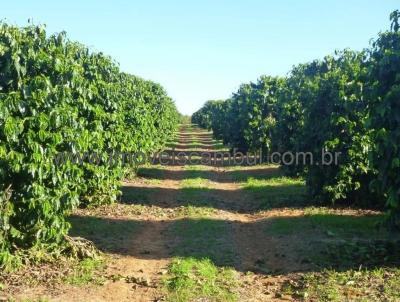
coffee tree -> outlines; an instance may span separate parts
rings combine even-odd
[[[48,37],[43,26],[31,26],[20,28],[2,23],[0,27],[0,242],[0,263],[5,264],[12,262],[12,253],[33,248],[45,248],[49,251],[59,251],[70,226],[64,217],[80,204],[95,205],[113,202],[119,194],[119,186],[125,172],[121,159],[110,161],[115,152],[147,152],[160,150],[176,127],[178,115],[174,104],[160,85],[121,72],[114,61],[101,53],[92,52],[81,44],[69,41],[64,33]],[[91,155],[78,164],[72,160],[55,161],[60,155],[73,156]],[[95,156],[96,160],[90,160],[90,156]]]
[[[261,77],[256,83],[242,84],[229,100],[218,104],[218,111],[208,104],[192,116],[203,116],[204,124],[233,149],[247,152],[259,149],[297,154],[303,155],[293,162],[281,166],[286,174],[305,177],[310,197],[323,204],[331,203],[354,204],[371,207],[382,208],[385,202],[390,214],[392,225],[399,225],[400,210],[400,155],[399,151],[400,139],[399,67],[400,57],[399,10],[391,14],[392,23],[390,32],[381,33],[370,49],[360,52],[345,50],[310,63],[294,66],[285,78]],[[325,153],[329,153],[329,165],[322,158]]]
[[[371,185],[372,189],[385,197],[387,209],[389,209],[391,226],[392,225],[400,228],[400,115],[400,37],[399,24],[400,12],[396,11],[390,15],[392,23],[391,31],[380,34],[379,38],[374,42],[371,51],[370,49],[369,79],[368,83],[370,88],[368,97],[372,108],[368,126],[373,132],[373,136],[376,147],[375,151],[371,154],[371,158],[373,165],[378,171],[376,179]]]

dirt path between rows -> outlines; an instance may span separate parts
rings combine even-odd
[[[44,286],[22,291],[17,297],[29,298],[39,295],[50,296],[51,301],[163,301],[165,294],[162,289],[162,280],[172,256],[171,248],[179,238],[174,238],[168,230],[173,223],[183,217],[175,213],[179,205],[179,196],[187,171],[185,166],[167,166],[155,168],[156,180],[150,181],[151,177],[141,177],[124,183],[123,203],[111,208],[102,208],[89,211],[81,210],[76,214],[83,216],[105,217],[115,223],[119,221],[130,221],[138,225],[137,229],[130,237],[114,242],[112,238],[104,238],[106,242],[116,245],[111,252],[105,251],[109,261],[105,274],[109,279],[101,286],[74,286],[65,284],[50,293]],[[256,221],[263,218],[262,215],[248,213],[251,207],[251,197],[245,193],[224,167],[212,166],[202,166],[201,170],[207,173],[209,192],[201,198],[218,201],[218,208],[209,218],[227,222],[227,230],[222,240],[234,240],[226,244],[232,244],[235,251],[235,265],[240,273],[244,286],[239,291],[241,301],[264,301],[271,298],[267,289],[273,280],[265,278],[266,269],[262,265],[275,251],[272,243],[267,241],[263,230],[257,227]],[[200,151],[215,151],[211,134],[200,131],[185,132],[181,130],[177,144],[181,150],[190,150],[190,145],[194,142],[200,146]],[[132,211],[132,206],[139,203],[144,204],[139,212]],[[256,272],[252,275],[245,275],[246,270]],[[145,191],[145,197],[137,193]],[[182,175],[177,180],[176,175]]]
[[[64,281],[46,282],[45,276],[49,272],[31,271],[25,283],[18,284],[18,275],[12,276],[15,284],[9,292],[16,301],[142,301],[171,301],[165,285],[170,264],[178,258],[186,259],[193,257],[197,259],[209,258],[217,267],[233,267],[239,285],[233,289],[239,301],[295,301],[294,296],[284,294],[283,288],[304,273],[319,270],[311,264],[307,256],[315,253],[314,249],[326,243],[346,240],[340,236],[340,221],[350,222],[349,217],[355,221],[355,227],[362,224],[356,222],[358,217],[378,214],[370,210],[335,209],[332,216],[327,215],[324,223],[329,227],[323,231],[314,226],[303,229],[305,213],[306,206],[296,200],[296,194],[303,192],[295,184],[273,185],[281,177],[276,167],[268,166],[240,167],[212,165],[179,165],[174,163],[170,165],[152,165],[140,168],[137,178],[123,182],[121,200],[115,204],[92,209],[79,209],[71,217],[71,235],[89,239],[104,255],[106,267],[98,273],[102,280],[100,284],[90,281],[76,286]],[[213,140],[211,132],[183,126],[169,147],[176,152],[214,152],[221,149],[221,143]],[[275,198],[289,200],[289,207],[271,202]],[[368,241],[374,231],[363,231],[364,235],[357,237]],[[246,190],[244,186],[250,181],[256,186],[251,190]],[[44,280],[36,283],[32,281],[36,275]],[[261,180],[261,185],[258,192],[256,180]],[[259,202],[271,204],[264,208]],[[202,298],[194,301],[210,301]],[[374,233],[375,238],[380,238],[378,233]],[[334,228],[334,232],[329,232],[329,228]],[[2,296],[0,283],[0,302]],[[73,269],[64,269],[67,273]],[[43,297],[48,300],[36,300]]]

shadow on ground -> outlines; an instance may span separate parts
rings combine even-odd
[[[195,173],[190,173],[186,170],[168,170],[168,173],[163,173],[163,170],[158,168],[152,167],[144,167],[139,169],[138,176],[152,178],[162,180],[178,180],[178,181],[191,178],[195,178],[199,177],[212,180],[216,182],[228,183],[235,182],[240,182],[245,181],[250,178],[259,179],[269,179],[275,177],[284,176],[276,167],[258,168],[246,170],[225,170],[224,167],[220,167],[220,170],[195,170]]]
[[[264,187],[237,189],[232,190],[196,187],[172,188],[154,187],[122,186],[122,192],[121,203],[135,205],[152,205],[164,208],[174,208],[182,206],[203,207],[207,207],[240,213],[252,213],[273,208],[296,208],[311,205],[306,196],[304,185],[297,184],[291,185],[267,186]],[[173,200],[169,199],[171,195],[175,198]]]
[[[116,219],[100,217],[73,216],[68,219],[72,225],[70,234],[91,240],[103,252],[137,257],[141,259],[159,259],[160,252],[148,249],[148,243],[158,239],[164,242],[167,257],[192,257],[200,259],[208,258],[219,266],[230,266],[240,271],[250,271],[267,274],[278,274],[294,272],[319,271],[329,268],[334,268],[340,271],[350,269],[386,267],[396,267],[400,265],[400,241],[384,231],[375,229],[373,225],[379,217],[373,216],[351,216],[330,214],[310,216],[269,218],[251,222],[230,221],[204,218],[198,219],[190,218],[167,221],[148,221]],[[143,236],[150,229],[161,230],[155,237],[148,236],[145,240]],[[135,240],[141,233],[140,242]]]

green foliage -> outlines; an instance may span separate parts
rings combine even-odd
[[[197,112],[193,114],[191,118],[191,122],[196,124],[201,127],[206,129],[210,129],[212,128],[212,124],[213,114],[217,107],[218,107],[218,103],[224,102],[222,101],[216,101],[210,100],[212,101],[207,101],[201,109]]]
[[[179,120],[180,124],[182,124],[186,125],[191,123],[191,117],[192,116],[188,115],[179,114]]]
[[[0,216],[0,259],[2,263],[10,252],[17,249],[27,249],[44,244],[50,249],[58,248],[70,226],[63,217],[81,203],[95,205],[113,202],[119,193],[119,183],[125,172],[119,160],[110,165],[108,160],[112,152],[147,152],[159,150],[175,129],[178,116],[173,102],[159,85],[121,72],[114,61],[101,53],[92,52],[82,45],[69,41],[64,33],[47,37],[44,27],[32,26],[20,28],[2,23],[0,27],[0,206],[2,210]],[[97,154],[98,162],[84,160],[81,165],[67,160],[61,164],[54,161],[61,154],[83,155],[81,154]]]
[[[371,185],[374,190],[385,196],[387,206],[391,215],[391,224],[400,227],[400,119],[400,34],[398,21],[400,17],[399,11],[396,11],[391,14],[392,26],[392,31],[381,33],[378,39],[373,43],[373,47],[370,52],[369,79],[369,100],[371,104],[372,111],[369,121],[369,127],[373,132],[373,136],[376,146],[375,152],[371,153],[371,158],[374,166],[378,171],[377,177]]]
[[[365,57],[363,53],[357,53],[346,50],[337,54],[333,57],[327,57],[322,61],[318,63],[318,70],[313,79],[313,84],[317,87],[302,106],[305,117],[303,126],[301,130],[301,150],[305,152],[311,152],[316,163],[306,164],[307,185],[312,196],[323,203],[327,201],[345,201],[349,203],[365,204],[378,203],[379,199],[369,192],[368,186],[374,175],[368,160],[368,153],[372,150],[370,134],[365,125],[368,114],[368,104],[363,96],[364,80],[364,63]],[[337,154],[338,162],[330,165],[321,165],[321,158],[322,150],[328,151],[333,155]]]
[[[302,135],[306,116],[304,113],[304,106],[312,97],[315,90],[315,86],[313,82],[318,69],[316,61],[308,64],[301,64],[294,67],[286,78],[283,86],[280,92],[279,99],[277,106],[277,118],[275,130],[275,136],[273,141],[274,147],[278,152],[283,153],[288,151],[295,152],[302,152],[304,148],[303,144]],[[300,174],[304,168],[304,164],[300,163],[297,165],[286,165],[282,167],[286,174],[294,176]]]
[[[323,204],[330,203],[355,204],[369,207],[382,208],[385,204],[389,210],[392,224],[399,225],[400,215],[400,101],[400,50],[399,11],[395,11],[389,16],[392,22],[391,31],[380,34],[371,49],[360,52],[345,50],[307,64],[301,64],[294,67],[285,78],[278,78],[263,76],[256,83],[244,84],[227,101],[210,101],[192,116],[192,121],[203,127],[213,130],[217,138],[221,139],[233,149],[246,152],[259,150],[284,153],[306,154],[293,164],[283,165],[282,170],[288,175],[302,175],[306,180],[308,191],[311,197]],[[338,160],[332,164],[322,164],[322,151],[331,153]]]
[[[278,92],[284,82],[281,78],[263,76],[255,83],[243,84],[230,100],[224,101],[209,101],[197,112],[192,115],[192,122],[196,123],[201,127],[214,130],[212,131],[217,139],[222,139],[225,144],[244,152],[250,151],[267,150],[271,148],[272,142],[273,131],[276,121],[276,105],[278,101]]]

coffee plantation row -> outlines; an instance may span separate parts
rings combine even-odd
[[[47,36],[44,27],[31,25],[21,28],[1,23],[0,28],[0,264],[5,267],[15,266],[20,258],[15,256],[33,250],[45,250],[51,253],[58,253],[64,249],[69,226],[65,219],[66,215],[79,205],[94,206],[113,202],[119,195],[119,185],[125,174],[132,172],[132,168],[124,167],[120,164],[108,165],[107,157],[114,152],[153,152],[161,149],[176,128],[178,120],[178,114],[174,103],[160,85],[120,71],[118,65],[110,58],[101,53],[91,51],[83,45],[69,40],[64,33]],[[60,165],[54,164],[54,157],[64,152],[70,154],[94,153],[104,160],[97,164],[86,161],[81,166],[70,162]]]
[[[395,11],[390,15],[391,27],[389,31],[380,33],[369,49],[359,52],[345,50],[312,62],[295,66],[286,77],[261,76],[256,83],[243,84],[229,100],[209,101],[197,112],[192,116],[192,121],[205,128],[212,129],[216,137],[232,148],[236,148],[241,151],[255,151],[260,149],[281,152],[310,152],[317,158],[323,149],[333,152],[341,152],[338,165],[287,165],[282,168],[290,175],[301,175],[305,177],[310,196],[321,203],[331,203],[382,208],[386,206],[389,214],[388,219],[392,226],[400,227],[400,34],[399,27],[400,11]]]

